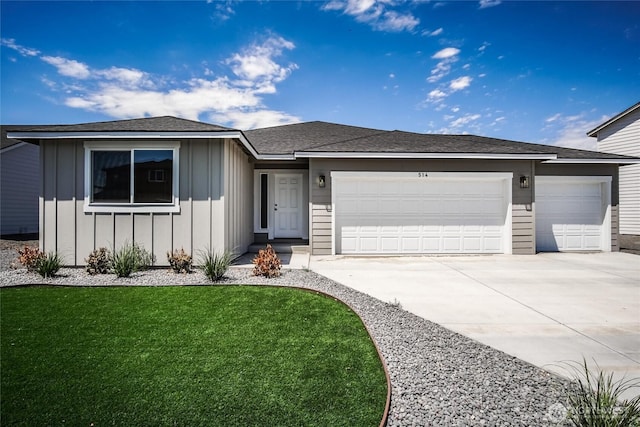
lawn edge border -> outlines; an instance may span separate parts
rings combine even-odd
[[[341,299],[328,293],[314,289],[307,288],[299,286],[289,285],[256,284],[246,285],[236,285],[229,284],[221,286],[256,286],[276,288],[290,288],[317,294],[331,299],[345,306],[355,314],[364,328],[370,339],[375,349],[384,371],[387,387],[387,392],[385,405],[381,421],[378,427],[383,427],[387,425],[388,418],[391,402],[391,390],[392,392],[390,376],[385,359],[377,343],[367,325],[358,312],[350,305]]]
[[[350,305],[341,299],[326,292],[318,290],[295,285],[259,284],[218,284],[212,283],[201,285],[170,285],[162,287],[200,287],[204,286],[221,287],[231,287],[250,286],[270,288],[285,288],[298,290],[316,294],[333,300],[345,306],[355,314],[364,328],[370,339],[381,363],[385,377],[387,389],[385,405],[379,427],[386,427],[390,409],[392,392],[390,375],[387,366],[386,361],[378,345],[366,323],[355,309]],[[92,285],[82,286],[59,284],[43,284],[33,283],[31,284],[21,284],[13,286],[7,286],[3,288],[42,287],[87,288],[131,287],[135,286],[123,284],[113,285]],[[136,286],[137,287],[155,287],[151,285]]]

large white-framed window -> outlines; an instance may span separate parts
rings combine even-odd
[[[180,143],[176,141],[92,141],[84,143],[84,161],[85,165],[84,186],[84,212],[179,212],[179,153]]]

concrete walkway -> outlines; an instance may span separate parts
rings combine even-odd
[[[310,269],[331,279],[387,302],[399,302],[404,309],[452,330],[560,375],[569,376],[565,366],[557,365],[564,361],[595,361],[602,370],[615,372],[615,377],[640,378],[640,256],[623,253],[596,253],[590,254],[546,253],[533,256],[502,255],[480,256],[382,257],[310,257]]]

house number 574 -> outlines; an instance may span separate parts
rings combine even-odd
[[[418,177],[420,178],[424,178],[428,177],[428,174],[425,172],[418,172]]]

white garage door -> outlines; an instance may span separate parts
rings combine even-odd
[[[610,250],[610,223],[608,216],[610,177],[578,177],[538,176],[535,183],[536,205],[536,245],[538,251],[579,251]]]
[[[489,253],[511,253],[510,206],[512,173],[476,173],[472,174],[454,173],[364,173],[333,172],[332,177],[336,253],[352,254]]]

